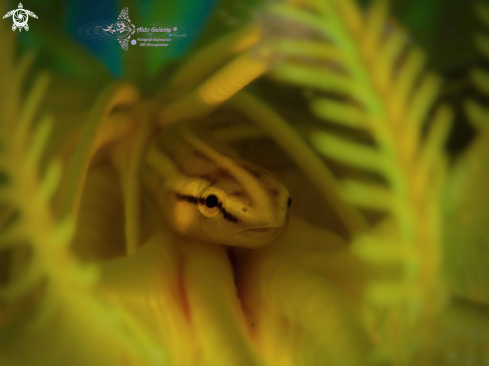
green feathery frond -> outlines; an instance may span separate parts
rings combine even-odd
[[[424,55],[412,42],[407,34],[389,20],[387,0],[375,1],[365,14],[349,0],[322,1],[304,0],[295,2],[295,6],[276,3],[268,5],[266,9],[270,22],[280,28],[269,32],[269,40],[278,60],[270,75],[278,81],[315,90],[316,94],[310,101],[310,109],[316,116],[325,121],[325,125],[310,134],[309,141],[318,154],[347,166],[379,176],[382,180],[370,181],[345,178],[339,182],[341,196],[353,205],[366,210],[384,213],[385,221],[380,226],[354,240],[352,250],[370,264],[387,263],[399,266],[401,275],[372,281],[367,289],[367,303],[374,308],[391,309],[386,324],[371,324],[375,332],[380,331],[382,341],[391,344],[390,351],[404,347],[409,343],[392,335],[392,323],[401,323],[408,330],[420,318],[412,311],[425,295],[439,287],[440,248],[437,215],[439,208],[439,193],[443,183],[445,164],[444,144],[449,131],[452,114],[447,106],[433,107],[440,88],[440,78],[432,73],[424,71]],[[356,131],[370,136],[370,142],[366,143],[350,138]],[[347,137],[328,128],[332,123],[350,132]],[[286,28],[290,25],[302,31],[292,35]],[[400,350],[397,357],[408,357]]]
[[[40,161],[53,128],[53,117],[49,115],[38,118],[38,112],[49,83],[50,77],[47,73],[38,74],[24,101],[21,95],[21,87],[33,55],[27,55],[11,73],[15,81],[12,93],[7,101],[19,101],[19,107],[4,111],[0,116],[0,133],[1,139],[0,162],[1,179],[0,190],[0,251],[9,256],[9,269],[0,287],[0,301],[2,309],[8,316],[0,334],[0,352],[22,364],[62,364],[67,361],[56,351],[56,347],[70,349],[72,345],[77,344],[77,354],[71,355],[78,364],[100,363],[105,364],[118,364],[124,360],[140,364],[160,364],[165,361],[166,354],[140,329],[138,324],[121,309],[111,308],[96,296],[95,287],[99,277],[99,266],[80,263],[71,250],[70,246],[75,230],[75,215],[71,212],[59,219],[52,208],[53,196],[60,187],[63,168],[58,158],[50,160],[41,174]],[[51,345],[51,352],[46,352],[48,338]],[[0,89],[4,90],[7,86],[2,79]],[[89,353],[84,354],[84,349],[90,349]],[[43,353],[42,361],[37,357]]]

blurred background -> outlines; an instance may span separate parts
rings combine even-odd
[[[53,1],[30,0],[23,5],[40,17],[32,22],[31,31],[18,33],[21,53],[30,48],[37,51],[39,64],[66,75],[95,80],[103,80],[92,76],[98,74],[113,78],[127,77],[123,70],[131,69],[131,81],[136,82],[143,92],[150,94],[159,89],[151,80],[156,79],[161,84],[178,65],[179,59],[196,47],[247,22],[254,17],[255,10],[262,1],[256,0],[221,1],[215,0],[158,1],[146,0],[142,1],[88,0]],[[468,81],[468,71],[471,66],[483,63],[481,55],[477,53],[471,40],[476,31],[484,28],[474,15],[473,2],[458,0],[391,0],[392,16],[411,33],[414,42],[419,43],[428,55],[428,65],[440,73],[446,80],[442,98],[455,105],[457,120],[449,145],[449,150],[456,154],[463,149],[471,139],[473,132],[465,122],[460,103],[467,96],[476,94]],[[114,23],[124,7],[128,7],[130,20],[137,27],[148,27],[164,22],[175,22],[185,27],[188,36],[173,40],[169,47],[148,48],[131,46],[130,52],[123,51],[114,39],[108,42],[90,36],[96,25]],[[81,61],[75,43],[88,50],[93,57],[92,66],[87,68],[87,60]],[[3,0],[7,9],[15,9],[18,5],[17,1]],[[363,6],[369,5],[370,0],[360,0]],[[485,97],[474,95],[480,99]]]
[[[38,15],[39,19],[33,30],[48,26],[53,30],[80,43],[92,52],[102,61],[115,77],[122,77],[122,51],[117,43],[106,44],[94,41],[81,36],[78,31],[91,23],[108,19],[116,19],[123,8],[128,6],[131,22],[137,26],[145,26],[165,19],[169,19],[185,23],[194,28],[194,34],[172,47],[151,54],[148,63],[154,72],[157,64],[162,64],[180,57],[194,44],[207,39],[215,33],[238,26],[253,16],[253,11],[259,1],[255,0],[249,1],[240,0],[229,2],[215,0],[157,1],[146,0],[142,1],[88,0],[52,1],[30,0],[23,5]],[[415,40],[420,43],[430,56],[430,61],[433,67],[445,73],[462,68],[476,59],[477,55],[469,39],[476,29],[480,26],[473,15],[472,2],[459,0],[393,0],[391,3],[393,16],[409,29]],[[21,32],[20,37],[22,49],[35,47],[40,49],[46,58],[62,70],[64,66],[48,55],[49,48],[41,48],[40,44],[49,43],[50,39],[39,39],[37,32]],[[18,7],[17,1],[7,0],[6,9]],[[370,0],[361,0],[362,5],[368,4]]]

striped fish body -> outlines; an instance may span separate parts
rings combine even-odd
[[[167,224],[175,231],[185,236],[207,242],[233,246],[250,248],[263,246],[281,234],[286,227],[291,200],[287,189],[266,170],[239,158],[234,151],[207,136],[193,133],[184,126],[175,125],[165,130],[152,141],[145,156],[143,170],[143,182],[159,208]]]

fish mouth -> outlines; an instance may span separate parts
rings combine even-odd
[[[243,247],[248,248],[256,248],[265,245],[278,237],[284,232],[285,226],[273,226],[271,227],[254,227],[236,232],[235,232],[234,236],[235,240],[233,244],[235,246]]]
[[[277,226],[275,227],[264,227],[252,228],[244,230],[238,232],[239,235],[255,235],[259,236],[264,235],[272,235],[279,232],[283,230],[284,226]]]
[[[279,229],[278,228],[266,227],[265,228],[261,228],[249,229],[241,231],[241,232],[252,233],[267,233],[275,229]]]

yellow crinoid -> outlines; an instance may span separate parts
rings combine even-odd
[[[441,78],[424,70],[424,55],[389,17],[387,1],[377,0],[364,12],[351,0],[300,0],[263,3],[252,23],[221,36],[186,56],[179,67],[156,93],[143,97],[138,70],[128,61],[126,81],[110,81],[101,71],[98,76],[107,84],[97,93],[65,82],[58,74],[39,73],[24,98],[22,90],[34,58],[29,52],[14,62],[15,38],[3,23],[0,32],[5,54],[0,60],[0,250],[0,363],[8,365],[306,365],[429,364],[441,351],[435,335],[448,291],[442,277],[442,197],[447,166],[443,147],[450,128],[451,112],[447,105],[436,105]],[[293,214],[284,233],[264,248],[237,250],[189,239],[167,230],[140,182],[140,165],[151,137],[184,120],[204,128],[280,178],[293,194]],[[457,292],[455,280],[449,290]]]

